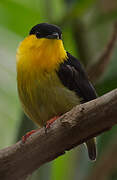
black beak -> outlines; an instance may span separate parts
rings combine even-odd
[[[46,38],[51,39],[59,39],[59,34],[56,32],[52,34],[46,36]]]

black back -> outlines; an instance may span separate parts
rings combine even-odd
[[[61,64],[58,72],[57,72],[59,77],[61,81],[64,85],[65,86],[71,90],[75,91],[77,95],[81,97],[83,100],[80,102],[83,103],[92,100],[96,98],[97,98],[97,96],[96,92],[94,88],[88,79],[88,77],[79,61],[69,53],[67,52],[68,59]]]

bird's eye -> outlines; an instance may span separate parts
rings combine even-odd
[[[59,37],[59,39],[62,39],[62,34],[60,34]]]
[[[37,38],[41,38],[39,37],[41,36],[39,32],[37,32],[35,33]]]

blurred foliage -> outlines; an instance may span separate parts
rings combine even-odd
[[[18,44],[28,33],[31,27],[37,23],[44,22],[54,23],[61,26],[63,33],[63,37],[65,48],[74,55],[80,58],[85,66],[96,62],[99,56],[102,52],[108,41],[113,29],[112,23],[117,19],[117,1],[105,0],[51,0],[19,0],[1,0],[0,3],[0,146],[1,148],[9,145],[13,143],[18,139],[26,132],[34,128],[34,124],[25,117],[21,111],[21,108],[19,103],[16,85],[15,55]],[[80,147],[75,149],[58,158],[54,161],[42,167],[33,174],[29,179],[34,180],[38,179],[45,180],[56,180],[60,179],[75,180],[79,179],[84,180],[91,171],[95,163],[91,164],[88,160],[86,148]],[[96,86],[98,94],[101,95],[117,87],[117,75],[116,71],[117,67],[117,52],[113,51],[113,56],[108,68],[105,72],[101,80]],[[101,156],[102,152],[104,152],[109,142],[116,134],[117,127],[113,127],[112,130],[99,137],[98,148],[98,156]],[[117,179],[117,172],[113,172],[112,176],[110,175],[109,179],[113,180]]]

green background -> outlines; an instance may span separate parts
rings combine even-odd
[[[53,23],[60,26],[63,32],[63,37],[65,49],[75,56],[79,58],[82,63],[85,67],[96,62],[106,46],[111,36],[113,29],[113,24],[117,19],[117,0],[102,0],[98,1],[94,0],[19,0],[0,0],[0,148],[8,146],[16,142],[23,134],[36,127],[31,121],[26,118],[22,111],[21,105],[18,98],[16,79],[16,50],[19,44],[28,34],[33,25],[43,22]],[[89,161],[86,148],[83,144],[50,163],[46,164],[28,178],[32,180],[65,180],[63,179],[72,180],[85,180],[93,171],[96,162],[93,163]],[[117,44],[113,51],[113,53],[110,62],[103,75],[96,85],[96,89],[99,96],[117,87]],[[117,127],[115,126],[112,130],[98,137],[97,147],[98,145],[98,161],[109,146],[109,144],[112,139],[117,137]],[[108,179],[115,180],[117,179],[116,170],[112,170],[114,171],[109,175]]]

